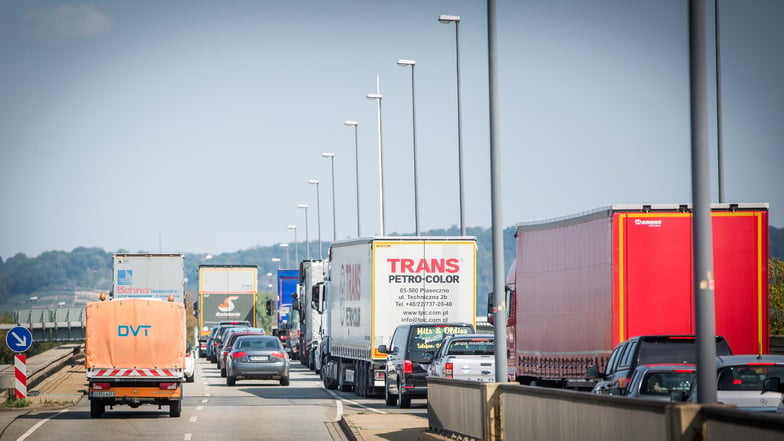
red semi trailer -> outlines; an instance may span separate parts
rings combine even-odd
[[[581,388],[593,385],[586,377],[586,368],[596,364],[603,370],[612,349],[620,342],[638,335],[686,335],[695,333],[692,224],[691,207],[687,205],[614,205],[578,215],[541,222],[516,224],[516,257],[509,271],[506,290],[508,310],[507,335],[509,380],[521,383]],[[768,204],[713,204],[712,209],[713,263],[715,286],[715,315],[716,333],[725,337],[735,354],[768,353],[767,256]]]

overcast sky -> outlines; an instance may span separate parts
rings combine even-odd
[[[358,120],[361,235],[380,233],[377,104],[365,96],[375,92],[379,74],[381,90],[386,234],[415,232],[413,168],[411,69],[395,65],[400,58],[415,60],[416,134],[420,230],[459,226],[455,26],[437,23],[439,14],[459,15],[466,226],[491,225],[486,2],[474,0],[232,1],[99,2],[30,0],[0,2],[0,255],[4,260],[20,252],[32,257],[49,250],[69,250],[82,246],[131,251],[219,253],[294,241],[294,224],[298,240],[318,240],[318,217],[323,241],[333,240],[331,163],[321,153],[334,152],[337,239],[358,234],[354,131],[343,121]],[[611,204],[691,203],[687,0],[648,1],[498,0],[499,122],[503,226],[572,214]],[[784,1],[720,1],[720,28],[725,190],[726,202],[770,202],[770,224],[784,228]],[[718,201],[716,143],[713,1],[707,1],[712,189],[713,201]]]

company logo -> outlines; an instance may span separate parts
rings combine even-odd
[[[140,325],[136,326],[132,325],[118,325],[118,336],[122,337],[133,336],[139,336],[141,333],[144,337],[148,336],[148,331],[153,327],[150,325]]]
[[[455,273],[460,272],[460,261],[456,258],[447,258],[429,259],[423,258],[419,259],[401,258],[390,258],[386,260],[390,266],[390,273]]]
[[[218,304],[218,308],[220,311],[225,313],[233,311],[235,307],[234,301],[238,299],[238,296],[227,296],[219,306]]]
[[[637,225],[646,226],[655,228],[656,227],[661,227],[663,223],[664,222],[660,219],[635,219],[634,224]]]
[[[117,269],[117,284],[120,285],[127,285],[125,286],[133,285],[133,269]]]

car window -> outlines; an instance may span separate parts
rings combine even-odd
[[[494,343],[492,339],[472,339],[470,340],[460,340],[450,343],[447,354],[451,355],[494,355]]]
[[[635,355],[636,349],[640,341],[636,340],[628,343],[623,355],[619,362],[618,368],[621,369],[628,368],[633,362]]]
[[[782,378],[782,370],[784,366],[780,365],[742,365],[722,368],[718,372],[718,390],[732,391],[753,390],[762,390],[762,383],[767,378],[777,377]]]
[[[409,346],[408,350],[410,354],[417,352],[421,353],[430,351],[431,352],[435,351],[443,341],[446,336],[451,335],[471,334],[474,330],[469,326],[449,326],[429,325],[413,326],[410,335]]]
[[[617,366],[618,360],[621,358],[626,347],[626,342],[621,342],[615,349],[611,354],[606,366],[605,370],[607,374],[612,374],[615,370]]]
[[[672,392],[679,391],[689,391],[694,380],[696,372],[691,370],[685,371],[680,371],[648,372],[642,380],[642,385],[640,391],[640,395],[668,395]]]

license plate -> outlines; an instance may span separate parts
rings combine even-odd
[[[91,392],[91,397],[102,398],[111,397],[115,397],[115,392],[113,391],[95,391]]]
[[[249,356],[249,360],[252,361],[267,361],[269,360],[269,356],[265,355],[261,355],[257,356]]]

